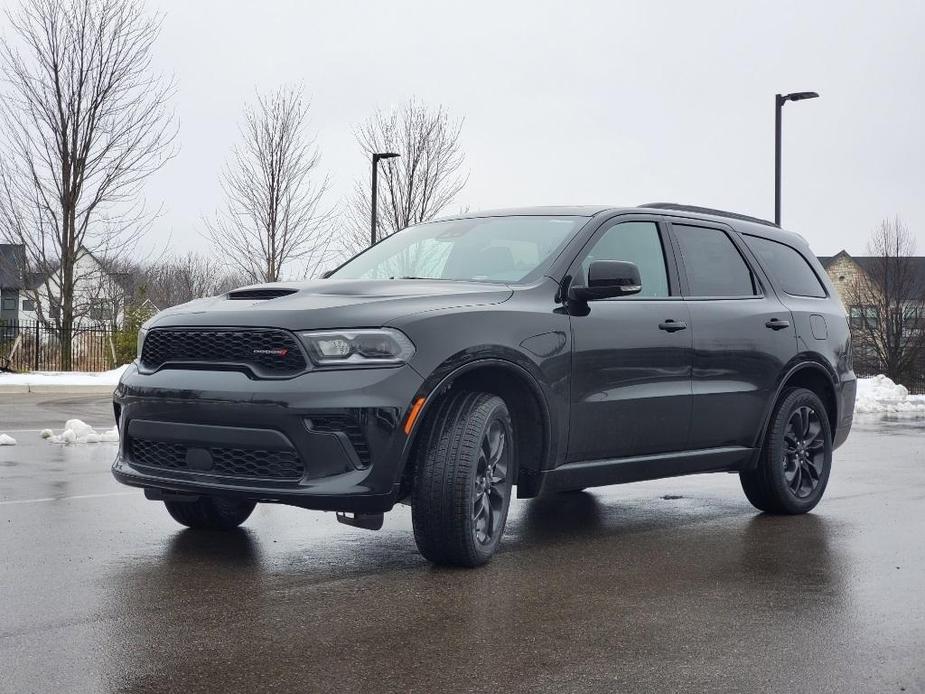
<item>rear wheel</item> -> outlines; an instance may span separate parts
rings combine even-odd
[[[201,496],[198,500],[191,502],[164,501],[165,506],[170,515],[180,524],[196,529],[223,530],[230,530],[239,526],[249,517],[256,506],[256,502],[242,501],[221,497]]]
[[[756,469],[740,472],[740,479],[747,498],[756,508],[770,513],[795,514],[808,512],[819,502],[825,490],[830,472],[832,456],[832,435],[825,406],[816,394],[806,389],[795,388],[784,391],[772,415]]]
[[[460,392],[445,399],[430,423],[417,453],[412,500],[412,518],[416,543],[423,556],[434,563],[473,567],[486,563],[496,551],[503,533],[509,506],[516,467],[516,457],[511,419],[505,402],[495,395],[473,392]]]

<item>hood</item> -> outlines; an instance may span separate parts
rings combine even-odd
[[[507,285],[454,281],[416,280],[337,280],[329,279],[290,283],[275,283],[246,287],[219,296],[197,300],[164,310],[151,319],[145,327],[230,326],[274,327],[296,330],[383,326],[403,316],[427,311],[467,306],[502,303],[513,294]]]

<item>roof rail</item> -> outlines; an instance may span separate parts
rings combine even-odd
[[[638,206],[644,208],[655,208],[674,211],[683,211],[730,218],[779,228],[779,225],[767,220],[738,213],[704,207],[664,202],[659,202],[655,203],[647,203]]]

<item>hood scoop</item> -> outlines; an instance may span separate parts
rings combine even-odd
[[[258,300],[268,300],[288,295],[295,294],[298,290],[289,288],[258,288],[254,289],[244,289],[230,292],[227,299],[234,300],[247,300],[251,301]]]

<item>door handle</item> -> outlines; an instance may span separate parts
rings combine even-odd
[[[674,332],[684,330],[688,327],[686,322],[681,321],[677,321],[673,319],[668,319],[658,325],[659,329],[668,332]]]
[[[790,322],[788,321],[779,319],[775,317],[768,320],[765,324],[766,327],[773,330],[780,330],[785,329],[790,327]]]

